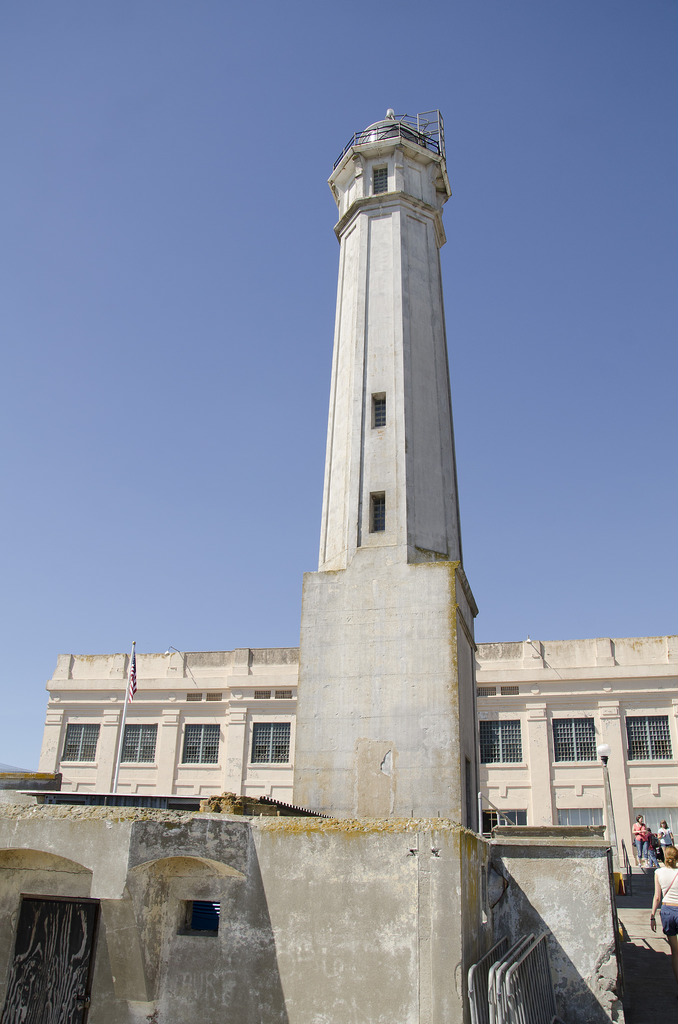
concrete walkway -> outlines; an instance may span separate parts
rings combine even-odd
[[[654,871],[633,868],[632,895],[617,896],[617,912],[624,935],[622,950],[625,986],[624,1005],[626,1024],[673,1024],[678,1021],[678,987],[673,974],[668,944],[661,931],[661,924],[657,913],[657,933],[652,933],[649,922],[654,888]]]

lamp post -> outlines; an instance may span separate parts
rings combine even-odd
[[[603,772],[606,818],[608,837],[612,852],[613,870],[620,873],[617,839],[608,767],[608,759],[612,750],[608,744],[601,744],[597,746],[597,753],[603,765]]]

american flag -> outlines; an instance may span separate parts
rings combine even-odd
[[[136,653],[134,649],[133,651],[130,664],[128,692],[128,701],[131,702],[135,696],[137,688],[136,665]]]

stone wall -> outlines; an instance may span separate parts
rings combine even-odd
[[[467,968],[488,946],[492,934],[481,904],[482,878],[488,860],[488,843],[452,822],[440,820],[241,819],[223,815],[44,805],[27,808],[0,807],[0,1003],[11,958],[21,893],[99,898],[101,918],[95,963],[89,1024],[184,1024],[197,1016],[205,1024],[376,1024],[460,1024],[469,1017],[464,1009]],[[218,935],[187,933],[183,925],[187,900],[219,901],[221,913]]]
[[[623,1021],[623,1011],[618,996],[615,933],[606,844],[603,839],[604,828],[503,828],[494,829],[492,845],[492,870],[490,876],[490,901],[494,903],[493,916],[496,938],[506,934],[512,942],[532,931],[537,936],[545,931],[549,932],[549,953],[560,1016],[570,1024],[606,1024]]]

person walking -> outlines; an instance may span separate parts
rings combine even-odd
[[[671,845],[664,848],[665,866],[657,869],[655,873],[655,888],[650,921],[651,931],[656,932],[656,912],[661,904],[660,915],[663,933],[666,937],[670,947],[673,972],[678,984],[678,850],[675,846]]]
[[[648,846],[647,855],[648,866],[655,869],[659,867],[657,852],[660,844],[656,835],[649,830]]]
[[[650,830],[645,823],[642,815],[637,815],[636,820],[632,828],[633,838],[637,852],[638,860],[641,866],[646,862],[648,851],[648,842],[650,834]]]

